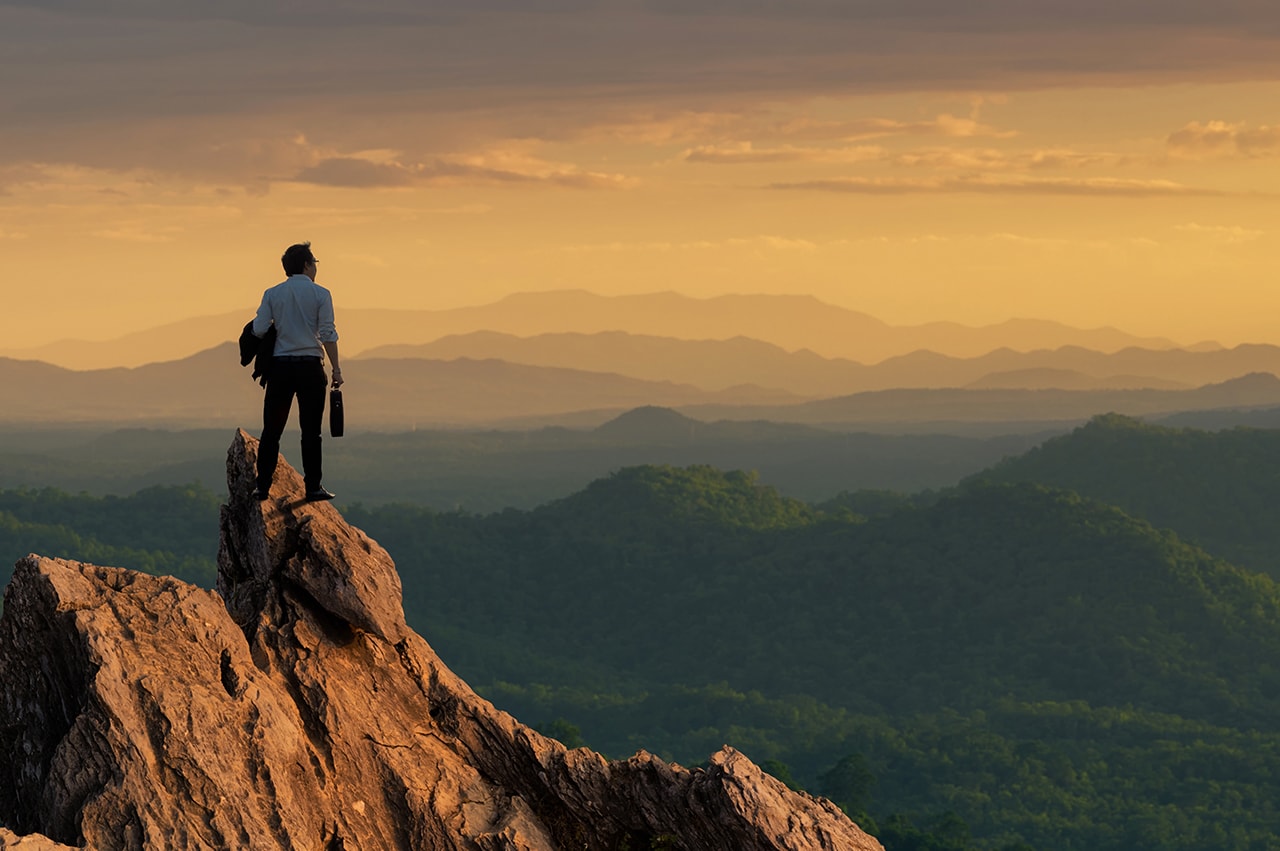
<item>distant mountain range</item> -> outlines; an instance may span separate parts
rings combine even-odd
[[[353,426],[404,427],[485,423],[516,417],[552,415],[590,409],[620,411],[647,404],[674,405],[704,403],[780,405],[797,399],[789,393],[748,388],[713,393],[673,382],[651,382],[600,372],[524,366],[495,360],[459,360],[447,361],[370,359],[353,361],[346,367],[348,423]],[[6,403],[0,422],[95,422],[214,426],[253,423],[261,416],[261,389],[251,380],[249,368],[240,368],[235,344],[229,343],[181,360],[126,369],[74,371],[38,362],[0,358],[0,384],[6,388]]]
[[[743,406],[701,405],[680,407],[681,412],[699,419],[765,419],[832,427],[890,428],[915,422],[940,424],[1015,422],[1061,423],[1085,420],[1099,413],[1118,413],[1130,416],[1166,415],[1186,411],[1264,408],[1280,405],[1280,379],[1270,373],[1256,373],[1190,390],[1158,390],[1154,389],[1085,391],[1069,390],[946,389],[900,389],[868,392],[786,406]]]
[[[741,337],[772,344],[788,352],[807,350],[827,358],[841,358],[868,364],[922,349],[965,359],[1003,348],[1019,351],[1077,346],[1107,353],[1134,346],[1157,350],[1177,347],[1168,339],[1137,337],[1112,328],[1078,329],[1050,321],[1016,319],[990,326],[970,327],[944,321],[913,326],[892,326],[864,313],[833,306],[810,296],[772,295],[735,295],[698,299],[671,292],[611,297],[578,290],[515,294],[492,304],[447,310],[388,310],[343,308],[342,290],[337,288],[338,322],[344,354],[351,356],[388,344],[423,344],[448,336],[487,331],[524,337],[546,334],[594,334],[609,331],[686,340],[730,340]],[[42,361],[80,370],[176,360],[236,338],[257,304],[239,312],[188,319],[106,341],[63,340],[24,349],[0,349],[0,356]]]
[[[540,334],[529,338],[483,330],[416,345],[391,345],[374,348],[363,356],[398,358],[492,358],[535,366],[590,368],[644,379],[686,382],[711,391],[748,384],[774,388],[813,398],[895,388],[970,387],[976,389],[1187,389],[1256,372],[1280,372],[1280,346],[1242,345],[1232,349],[1194,350],[1129,347],[1109,353],[1071,346],[1022,352],[1005,347],[970,359],[920,351],[867,365],[843,358],[825,358],[807,350],[789,352],[777,345],[743,337],[720,340],[685,340],[620,332]]]
[[[900,389],[864,392],[808,401],[791,393],[748,385],[710,391],[683,382],[646,380],[612,373],[459,358],[452,360],[356,358],[346,366],[348,425],[381,429],[488,424],[597,425],[626,410],[647,405],[670,407],[702,420],[768,420],[845,428],[890,428],[911,423],[950,423],[1073,422],[1109,411],[1137,416],[1224,408],[1247,409],[1280,406],[1280,380],[1265,372],[1187,390]],[[239,364],[235,344],[228,343],[188,358],[129,369],[74,371],[38,362],[0,359],[0,381],[7,391],[0,423],[89,422],[205,427],[254,423],[259,415],[262,392]]]

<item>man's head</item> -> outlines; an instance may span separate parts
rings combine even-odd
[[[301,243],[288,246],[281,259],[285,273],[290,276],[302,274],[306,274],[314,280],[317,262],[311,250],[310,241]]]

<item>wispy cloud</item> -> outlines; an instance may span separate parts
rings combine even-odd
[[[699,251],[752,248],[779,251],[811,251],[821,247],[821,243],[799,238],[770,235],[760,235],[752,237],[736,237],[718,240],[665,241],[589,243],[564,245],[555,250],[576,253],[623,252],[654,252]]]
[[[1204,225],[1197,223],[1190,223],[1176,226],[1175,230],[1190,235],[1204,238],[1226,244],[1241,244],[1253,241],[1261,237],[1265,233],[1260,230],[1250,229],[1238,226]]]
[[[681,157],[688,162],[723,164],[748,164],[794,162],[833,163],[852,163],[878,160],[884,158],[885,150],[878,146],[858,146],[839,148],[808,148],[785,146],[756,148],[751,142],[738,142],[721,145],[703,146],[686,150]]]
[[[360,157],[338,157],[327,159],[301,170],[287,180],[294,182],[344,188],[398,188],[429,184],[455,185],[476,184],[539,184],[578,189],[628,189],[638,184],[638,180],[627,175],[585,171],[568,164],[551,163],[524,156],[518,162],[493,164],[489,155],[476,155],[471,157],[439,158],[419,163],[405,163],[393,161],[377,161]]]
[[[777,136],[816,139],[840,139],[846,141],[860,141],[899,136],[937,136],[953,138],[986,138],[1007,139],[1019,135],[1016,130],[999,128],[981,120],[980,114],[985,104],[1005,102],[1004,96],[985,95],[970,97],[971,109],[966,118],[943,112],[931,119],[909,121],[884,117],[870,117],[839,121],[815,119],[807,116],[787,119],[775,123],[771,129]]]
[[[863,147],[850,147],[850,143],[893,138],[925,137],[1006,139],[1018,135],[1016,130],[996,127],[982,120],[980,114],[984,104],[1005,102],[1003,95],[974,95],[967,98],[972,107],[967,117],[944,112],[930,119],[907,120],[880,116],[835,120],[795,114],[795,109],[775,103],[768,108],[758,105],[737,110],[715,110],[625,111],[610,115],[605,106],[605,116],[573,134],[575,140],[610,141],[657,146],[685,143],[690,145],[680,157],[694,161],[715,162],[830,160],[841,157],[843,151],[858,153]],[[789,143],[821,140],[845,143],[841,145],[806,146]],[[773,143],[751,150],[758,139],[781,140],[789,144]]]
[[[1013,130],[1001,130],[983,123],[977,119],[976,115],[969,117],[959,117],[944,113],[931,120],[912,122],[906,122],[887,119],[871,119],[862,123],[861,129],[847,128],[853,130],[853,137],[860,138],[893,135],[936,135],[957,138],[989,137],[994,138],[1011,138],[1019,134]]]
[[[757,129],[761,118],[750,111],[670,109],[648,108],[625,109],[613,114],[608,113],[572,134],[575,139],[586,141],[603,141],[656,146],[687,143],[703,140],[740,137],[744,132]]]
[[[1059,148],[1035,150],[964,149],[933,148],[905,152],[893,156],[890,161],[899,166],[991,171],[1024,171],[1040,169],[1072,169],[1098,165],[1114,165],[1123,159],[1116,154],[1094,152],[1084,152]]]
[[[93,231],[92,236],[109,240],[147,244],[169,243],[175,241],[184,229],[176,226],[153,226],[145,223],[125,222],[114,226]]]
[[[1231,123],[1218,120],[1204,122],[1193,121],[1168,136],[1165,142],[1170,154],[1176,157],[1195,159],[1222,157],[1265,157],[1280,154],[1280,126],[1263,125],[1252,127],[1243,122]]]
[[[404,187],[414,183],[421,170],[396,164],[371,162],[363,159],[348,157],[334,157],[305,168],[296,173],[290,180],[296,182],[343,188],[385,188]]]
[[[801,190],[859,194],[914,194],[935,193],[1031,194],[1116,197],[1211,196],[1228,194],[1218,190],[1190,187],[1169,180],[1146,180],[1111,178],[1060,178],[1009,176],[978,176],[972,177],[930,178],[914,179],[849,177],[824,180],[771,183],[766,188],[778,190]]]

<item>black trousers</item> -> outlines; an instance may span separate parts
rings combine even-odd
[[[294,361],[277,359],[273,361],[267,380],[264,402],[263,427],[258,450],[257,465],[258,486],[262,490],[269,490],[278,461],[280,440],[288,420],[294,396],[298,401],[302,462],[305,485],[308,492],[320,488],[322,478],[321,431],[327,386],[327,378],[320,358]]]

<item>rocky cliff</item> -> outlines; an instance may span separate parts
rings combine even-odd
[[[218,594],[169,578],[32,555],[18,563],[0,622],[0,848],[188,849],[678,849],[882,849],[829,802],[791,791],[729,747],[714,755],[706,769],[686,769],[642,752],[624,761],[609,761],[586,749],[568,750],[496,709],[448,670],[424,640],[405,625],[394,562],[378,544],[344,521],[331,505],[304,503],[301,478],[282,462],[270,501],[252,499],[256,441],[239,431],[228,453],[229,502],[223,509]]]

